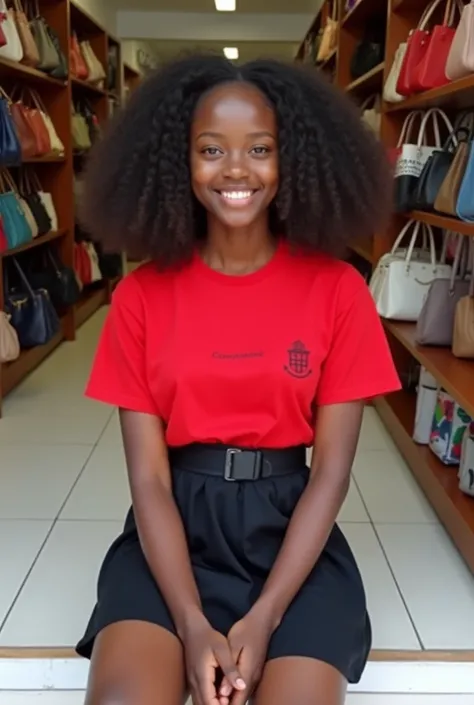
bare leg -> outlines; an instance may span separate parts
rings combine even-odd
[[[124,621],[112,625],[104,629],[98,636],[94,646],[85,705],[184,705],[186,694],[185,673],[182,646],[178,639],[165,629],[149,623],[134,621]]]
[[[287,657],[271,660],[265,667],[261,681],[253,701],[253,705],[319,705],[344,705],[347,687],[347,683],[343,676],[333,667],[323,662],[314,659],[295,657]]]

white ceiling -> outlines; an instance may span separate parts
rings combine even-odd
[[[168,12],[215,12],[214,0],[134,0],[134,3],[130,0],[111,0],[116,8],[122,10]],[[237,6],[237,12],[248,13],[315,13],[320,4],[319,0],[236,0]]]

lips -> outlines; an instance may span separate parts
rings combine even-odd
[[[247,205],[251,201],[253,196],[257,193],[258,189],[223,189],[221,190],[216,190],[216,193],[228,204],[234,206],[238,206]]]

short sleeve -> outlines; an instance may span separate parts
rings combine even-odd
[[[147,383],[145,310],[142,289],[132,274],[119,283],[113,295],[111,305],[100,338],[89,381],[86,388],[86,396],[105,403],[135,411],[156,415],[156,407]]]
[[[340,279],[336,303],[332,335],[327,356],[323,364],[317,395],[317,404],[326,405],[368,399],[399,390],[401,386],[385,333],[370,292],[364,280],[355,269],[349,265]]]

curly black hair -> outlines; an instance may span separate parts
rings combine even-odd
[[[123,249],[137,257],[149,258],[165,266],[183,261],[191,255],[197,240],[205,235],[205,212],[192,193],[189,162],[189,135],[194,112],[201,97],[218,85],[227,82],[244,81],[257,87],[275,109],[278,128],[280,184],[270,212],[274,228],[292,244],[332,254],[340,254],[341,248],[360,235],[370,235],[383,225],[389,212],[392,188],[384,152],[381,146],[363,125],[356,107],[317,70],[267,59],[257,60],[238,66],[219,56],[186,56],[162,68],[143,82],[94,149],[86,173],[81,218],[88,231],[108,249]]]

